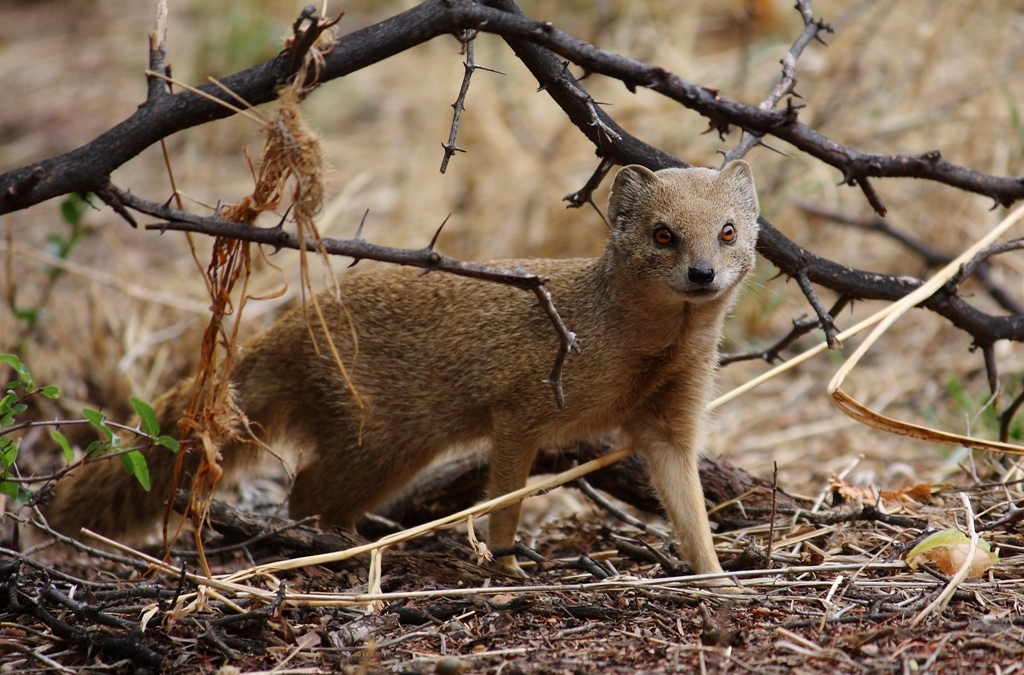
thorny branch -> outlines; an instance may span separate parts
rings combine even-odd
[[[569,201],[568,208],[579,208],[586,204],[590,204],[601,217],[607,226],[611,227],[610,224],[595,202],[593,196],[594,191],[599,187],[601,183],[615,164],[610,158],[603,158],[592,175],[581,189],[565,196],[562,201]]]
[[[824,44],[820,37],[822,31],[829,33],[833,32],[832,26],[822,20],[814,20],[809,0],[797,0],[796,7],[804,22],[804,29],[781,61],[782,73],[779,81],[758,107],[764,110],[773,110],[784,96],[791,94],[801,99],[795,90],[796,82],[796,64],[808,44],[816,39]],[[762,144],[763,134],[744,133],[742,140],[733,148],[724,154],[723,166],[729,162],[744,157],[753,147]]]
[[[842,346],[837,337],[837,330],[834,324],[833,317],[824,307],[813,288],[805,272],[799,272],[795,277],[798,284],[817,315],[821,326],[825,334],[827,343],[830,349],[838,349]]]
[[[567,328],[557,311],[550,293],[545,286],[545,279],[523,268],[503,269],[458,260],[439,253],[433,249],[433,240],[428,247],[416,250],[388,247],[369,243],[357,234],[355,239],[345,240],[307,237],[304,243],[308,249],[321,249],[328,254],[350,257],[357,261],[365,259],[421,268],[427,272],[441,271],[461,276],[508,285],[535,293],[540,306],[551,321],[559,337],[559,347],[552,370],[545,382],[552,387],[559,408],[563,407],[562,370],[565,358],[570,351],[579,349],[577,336]],[[145,226],[150,230],[164,231],[168,230],[193,232],[269,245],[277,249],[286,248],[299,250],[303,243],[296,234],[283,230],[282,223],[272,228],[260,228],[225,220],[215,216],[199,216],[138,197],[109,184],[95,193],[130,223],[135,223],[127,208],[133,209],[168,222]]]
[[[474,59],[474,48],[476,31],[466,31],[465,35],[461,38],[463,42],[466,56],[464,67],[465,71],[459,94],[456,100],[452,105],[454,111],[452,124],[448,141],[441,145],[444,149],[444,156],[440,168],[440,173],[445,173],[449,162],[456,152],[467,152],[456,145],[456,139],[462,114],[465,109],[465,101],[468,91],[472,75],[477,69],[504,75],[499,71],[477,65]]]
[[[723,367],[732,363],[747,360],[760,359],[772,364],[781,357],[781,353],[801,337],[815,328],[822,326],[819,318],[810,319],[805,316],[793,320],[793,328],[783,338],[764,350],[756,350],[734,354],[722,354],[719,358],[719,367]],[[849,298],[842,295],[828,312],[828,316],[837,316],[849,303]]]
[[[752,134],[773,135],[840,170],[847,185],[868,177],[908,177],[928,179],[989,197],[1006,206],[1024,197],[1024,178],[993,176],[949,163],[936,150],[913,156],[864,153],[838,144],[797,121],[797,109],[767,110],[727,99],[716,91],[686,81],[660,67],[604,51],[567,34],[549,23],[525,18],[512,0],[489,0],[490,7],[468,0],[431,0],[387,20],[340,38],[325,60],[318,81],[324,83],[365,67],[440,35],[467,30],[495,33],[518,45],[515,49],[527,60],[526,52],[547,54],[542,89],[557,88],[560,96],[576,97],[587,112],[588,137],[605,136],[599,147],[604,157],[626,139],[620,127],[604,113],[551,51],[591,72],[622,80],[630,90],[643,85],[707,117],[716,128],[724,132],[733,124]],[[0,214],[22,209],[68,192],[86,192],[101,186],[111,172],[155,142],[175,132],[234,114],[216,101],[230,101],[227,92],[210,83],[199,88],[211,99],[186,91],[149,101],[127,120],[76,151],[0,174]],[[287,77],[287,60],[277,58],[223,79],[220,84],[254,106],[275,99],[276,87]],[[658,151],[662,161],[669,157]]]
[[[884,219],[877,217],[859,218],[816,205],[798,201],[795,205],[806,213],[826,218],[836,223],[880,233],[900,243],[919,256],[928,267],[941,267],[952,261],[955,257],[935,248],[925,241],[920,240],[907,234]],[[973,275],[995,302],[1012,314],[1024,314],[1024,306],[1010,295],[1007,291],[997,284],[991,273],[991,267],[986,261],[973,266]]]

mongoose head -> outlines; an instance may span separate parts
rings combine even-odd
[[[705,168],[667,169],[653,172],[640,165],[625,166],[616,175],[609,200],[608,213],[613,230],[608,245],[613,264],[633,275],[645,286],[647,293],[688,302],[701,302],[711,300],[734,288],[754,266],[759,209],[752,173],[748,163],[733,160],[720,171]]]

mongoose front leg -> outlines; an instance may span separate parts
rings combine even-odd
[[[689,448],[682,448],[671,443],[659,442],[644,447],[644,453],[648,460],[652,482],[671,521],[682,551],[696,574],[722,573],[722,570],[713,543],[698,471],[699,452]]]
[[[659,410],[647,410],[636,418],[626,429],[635,445],[648,459],[651,479],[662,504],[671,520],[676,537],[694,572],[698,574],[721,573],[722,571],[713,543],[698,471],[698,463],[705,441],[705,418],[703,401],[689,401],[672,406],[670,395],[666,394],[669,400],[662,399]]]
[[[524,444],[520,430],[513,432],[496,434],[492,452],[489,484],[487,496],[492,499],[524,487],[539,447],[535,444]],[[515,543],[523,503],[519,502],[490,514],[489,519],[487,542],[489,550],[510,547]],[[518,563],[514,555],[495,558],[495,565],[501,572],[523,578],[527,576]]]

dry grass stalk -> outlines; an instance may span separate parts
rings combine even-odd
[[[947,432],[899,421],[875,412],[853,399],[840,388],[845,379],[872,345],[904,314],[919,303],[936,292],[955,275],[981,251],[991,245],[1024,217],[1024,205],[1017,208],[987,234],[934,275],[918,289],[886,308],[879,324],[842,366],[830,382],[828,390],[833,403],[847,415],[866,425],[896,434],[911,436],[927,441],[1016,454],[1024,454],[1024,446],[985,440]]]

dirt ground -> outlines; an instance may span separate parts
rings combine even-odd
[[[658,517],[624,508],[656,529],[646,533],[611,516],[580,492],[566,488],[526,501],[522,537],[544,559],[526,582],[500,578],[475,565],[464,527],[428,535],[384,553],[379,614],[352,598],[368,591],[370,559],[278,573],[247,582],[262,593],[327,594],[318,601],[259,602],[236,591],[204,591],[177,573],[154,574],[135,554],[51,553],[42,564],[19,557],[11,517],[0,528],[0,672],[330,672],[843,672],[1019,673],[1024,669],[1024,623],[1021,613],[1020,467],[1006,460],[867,430],[830,406],[824,390],[844,355],[818,357],[718,410],[711,453],[769,481],[777,465],[779,486],[813,516],[761,514],[719,529],[716,542],[724,560],[772,546],[774,570],[750,572],[748,595],[695,589],[682,578]],[[303,107],[330,160],[329,203],[318,226],[328,236],[349,237],[368,208],[365,238],[386,245],[422,247],[449,213],[438,249],[459,258],[595,256],[603,247],[605,227],[596,212],[565,209],[561,197],[580,188],[596,166],[593,149],[543,93],[499,38],[478,39],[476,61],[507,74],[476,73],[454,158],[445,175],[437,172],[463,70],[456,40],[437,40],[320,88]],[[149,401],[194,368],[210,302],[185,238],[132,230],[106,208],[86,211],[80,241],[62,251],[71,231],[57,200],[3,218],[0,352],[17,353],[41,383],[59,385],[63,396],[29,413],[37,418],[78,417],[86,405],[127,422],[130,395]],[[952,0],[931,3],[837,0],[812,5],[837,31],[803,55],[798,70],[803,120],[837,142],[876,152],[917,153],[939,147],[948,160],[999,175],[1019,175],[1024,162],[1022,2]],[[0,0],[0,172],[76,148],[125,118],[145,99],[146,37],[153,23],[151,4],[122,0]],[[657,64],[735,99],[757,104],[778,76],[778,61],[800,29],[797,13],[782,2],[536,2],[522,8],[608,50]],[[987,391],[984,364],[967,337],[933,314],[916,310],[891,329],[850,377],[848,392],[893,417],[994,439],[999,423],[983,406]],[[779,141],[750,153],[765,217],[808,250],[858,268],[923,277],[930,270],[915,254],[879,233],[839,225],[800,209],[804,202],[855,217],[871,215],[861,192],[838,186],[838,173]],[[196,85],[274,56],[302,3],[265,0],[171,2],[169,58],[177,78]],[[253,186],[243,148],[256,158],[262,141],[256,125],[237,117],[177,134],[166,141],[176,182],[194,201],[192,208],[236,200]],[[878,181],[893,226],[952,255],[961,251],[1006,214],[983,198],[919,180]],[[706,121],[658,95],[594,77],[587,88],[629,132],[694,164],[718,165],[717,153],[740,140],[705,133]],[[899,561],[925,529],[965,525],[958,489],[968,490],[982,536],[1000,550],[1000,562],[982,578],[962,581],[947,608],[912,623],[949,583],[949,575],[928,566],[911,572]],[[727,325],[726,352],[763,347],[784,334],[792,320],[810,312],[798,289],[763,259]],[[241,331],[254,333],[298,298],[299,256],[283,252],[254,272],[255,293],[289,286],[282,299],[248,304]],[[922,484],[933,488],[923,501],[883,500],[884,519],[829,522],[874,501],[864,496],[834,507],[829,477],[841,472],[847,485],[875,492]],[[114,183],[159,202],[171,195],[164,158],[156,145],[113,174]],[[310,552],[262,539],[210,557],[211,572],[221,575]],[[19,467],[44,474],[59,464],[59,449],[42,430],[22,437]],[[355,1],[339,7],[343,33],[380,21],[412,3]],[[1020,392],[1024,353],[1018,344],[998,343],[1003,406]],[[287,490],[271,479],[248,483],[230,498],[271,515]],[[1014,253],[997,258],[992,275],[1007,292],[1024,303],[1024,256]],[[768,369],[765,363],[747,362],[722,369],[723,392]],[[836,319],[842,328],[880,308],[866,301]],[[968,286],[973,304],[997,311],[980,287]],[[785,353],[791,356],[822,339],[811,334]],[[197,560],[183,552],[171,561],[195,572]],[[209,243],[198,239],[199,260],[209,257]],[[77,448],[92,438],[67,434]]]

